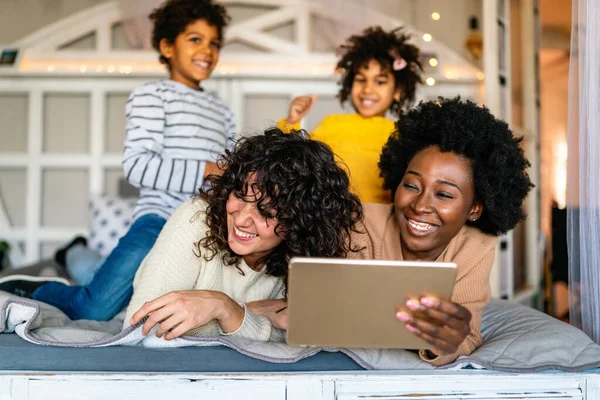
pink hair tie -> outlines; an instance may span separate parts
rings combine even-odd
[[[401,57],[396,49],[394,49],[389,52],[389,54],[394,60],[392,65],[392,69],[395,71],[399,71],[403,69],[408,65],[406,61],[406,60]]]

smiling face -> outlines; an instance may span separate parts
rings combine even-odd
[[[350,95],[352,103],[359,114],[364,117],[371,117],[376,116],[385,117],[386,112],[391,106],[395,100],[399,101],[401,94],[401,89],[397,88],[394,76],[390,70],[382,70],[379,62],[375,60],[371,60],[365,65],[360,67],[356,72],[353,82]]]
[[[465,224],[467,220],[475,220],[479,218],[483,208],[481,203],[474,201],[475,190],[469,161],[451,152],[441,152],[437,145],[422,150],[413,157],[395,194],[395,214],[399,224],[403,255],[405,260],[435,261]]]
[[[208,78],[218,62],[221,43],[219,39],[217,27],[208,24],[203,18],[189,24],[184,31],[176,37],[174,43],[169,43],[166,39],[162,39],[160,43],[160,51],[163,56],[169,60],[171,79],[178,82],[193,88],[198,88],[201,81]]]
[[[251,178],[248,183],[248,193],[242,198],[237,197],[235,193],[230,194],[226,204],[228,239],[229,246],[233,252],[242,257],[247,264],[252,268],[256,270],[260,270],[262,266],[259,261],[264,258],[269,254],[284,240],[274,232],[277,224],[277,218],[271,218],[268,219],[261,215],[257,207],[257,201],[262,195],[253,188],[254,178]]]

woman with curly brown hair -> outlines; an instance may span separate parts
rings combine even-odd
[[[340,50],[342,54],[336,69],[342,73],[338,97],[343,105],[349,99],[356,113],[333,115],[326,117],[311,134],[312,138],[327,143],[348,167],[352,188],[364,203],[370,202],[387,203],[392,201],[390,191],[383,188],[377,164],[383,146],[394,129],[393,121],[385,117],[389,113],[395,118],[411,107],[415,99],[416,89],[422,81],[422,67],[419,49],[408,42],[410,37],[400,28],[387,32],[379,27],[372,27],[365,30],[362,34],[351,36]],[[279,127],[285,131],[299,128],[299,121],[307,115],[316,100],[315,96],[302,96],[294,99],[290,105],[288,117],[279,121]]]
[[[253,314],[245,304],[253,301],[282,298],[285,290],[288,260],[294,256],[344,257],[358,249],[353,246],[350,239],[362,217],[362,208],[359,199],[349,191],[349,178],[337,164],[329,147],[320,142],[308,139],[305,132],[285,134],[278,129],[270,129],[263,135],[240,139],[232,153],[228,151],[218,162],[224,173],[209,176],[210,188],[202,191],[196,198],[183,203],[169,219],[153,248],[142,264],[135,277],[133,298],[127,310],[126,325],[138,323],[150,313],[142,332],[147,335],[156,325],[156,335],[169,340],[184,334],[202,336],[235,335],[262,341],[270,340],[276,332],[267,318]]]

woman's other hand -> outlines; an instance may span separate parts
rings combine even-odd
[[[470,328],[471,314],[469,310],[459,304],[433,297],[423,297],[419,299],[412,298],[407,300],[405,304],[407,310],[398,310],[396,317],[403,322],[408,330],[415,334],[434,346],[433,352],[436,356],[440,356],[455,353],[460,345],[470,333]]]
[[[283,299],[278,299],[276,300],[264,300],[246,303],[246,307],[254,314],[258,316],[263,316],[269,319],[273,327],[283,330],[287,330],[288,323],[287,318],[287,302]]]

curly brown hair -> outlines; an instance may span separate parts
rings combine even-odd
[[[371,60],[375,60],[380,64],[382,69],[391,71],[395,80],[396,89],[402,88],[402,93],[399,101],[394,100],[390,108],[391,113],[397,116],[406,111],[414,104],[417,86],[423,83],[422,73],[423,69],[419,48],[408,43],[411,36],[403,32],[404,28],[400,27],[388,32],[384,31],[380,26],[367,28],[359,35],[353,35],[346,40],[346,44],[340,47],[341,57],[337,64],[337,70],[343,72],[339,83],[341,87],[338,96],[342,105],[347,101],[350,95],[355,76],[359,68],[366,66]],[[394,71],[392,67],[394,60],[393,54],[397,54],[407,62],[407,66],[400,70]]]
[[[263,261],[266,266],[266,274],[287,279],[288,261],[293,256],[344,257],[350,252],[360,251],[352,245],[351,232],[359,232],[359,224],[363,217],[363,209],[358,197],[350,191],[349,179],[345,171],[338,165],[330,148],[324,143],[310,139],[305,131],[294,132],[287,134],[276,128],[266,129],[263,135],[241,138],[236,144],[234,151],[228,151],[217,161],[223,175],[209,175],[206,179],[209,189],[201,189],[198,197],[207,203],[206,218],[208,233],[197,244],[199,251],[207,261],[220,254],[225,265],[239,265],[240,257],[229,248],[226,203],[232,193],[243,201],[247,193],[260,193],[255,206],[265,219],[276,219],[275,233],[284,239]],[[249,189],[249,180],[251,176],[256,180]]]
[[[169,43],[173,44],[177,36],[184,31],[189,24],[202,19],[206,21],[208,24],[217,28],[219,40],[223,41],[223,31],[230,21],[230,17],[227,13],[225,7],[212,0],[167,0],[161,7],[157,8],[149,15],[149,19],[153,22],[152,45],[154,49],[160,53],[160,41],[165,38]],[[160,62],[168,66],[170,61],[161,54],[159,57]]]

